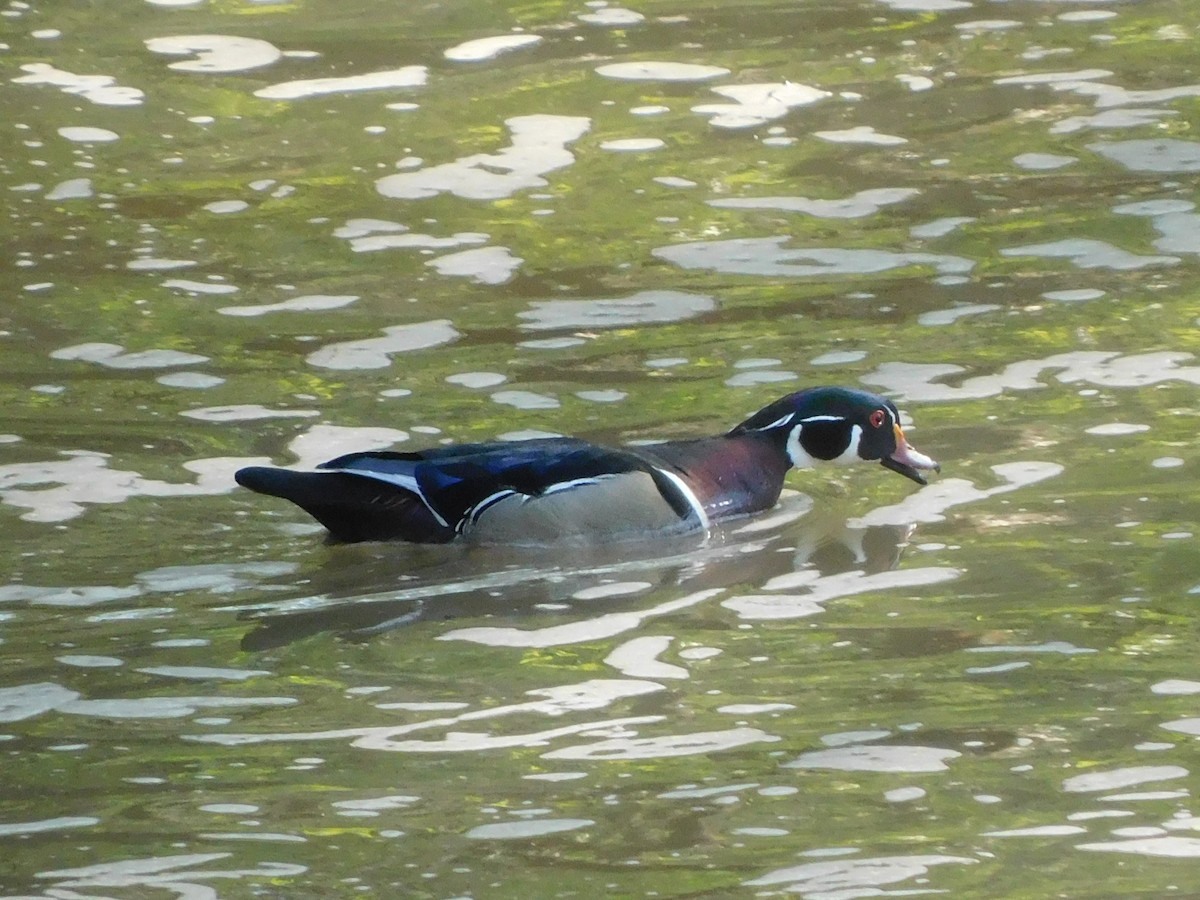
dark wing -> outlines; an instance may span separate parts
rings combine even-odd
[[[455,532],[438,521],[416,495],[380,481],[334,472],[302,472],[266,467],[251,467],[239,470],[234,477],[239,484],[257,492],[286,499],[302,508],[327,528],[334,540],[348,542],[386,540],[400,540],[425,543],[443,543],[454,539]]]
[[[668,519],[707,527],[705,509],[675,469],[639,452],[602,447],[567,437],[516,442],[457,445],[414,452],[366,452],[349,454],[319,465],[317,473],[262,467],[245,468],[236,473],[238,483],[253,490],[294,502],[327,527],[337,541],[400,540],[415,542],[448,542],[469,529],[493,506],[511,524],[507,531],[493,515],[488,533],[505,535],[504,539],[521,540],[519,522],[546,527],[546,522],[581,523],[583,528],[603,530],[601,508],[608,509],[615,528],[627,518],[632,525],[644,508],[660,507]],[[640,476],[646,489],[636,488],[639,480],[620,476]],[[518,507],[525,507],[521,515],[511,515]],[[650,512],[646,521],[660,521]],[[579,496],[580,501],[558,502]]]
[[[526,441],[460,445],[413,453],[371,452],[350,454],[322,464],[319,468],[385,483],[397,487],[417,498],[441,527],[459,533],[492,505],[517,494],[534,498],[595,483],[603,477],[643,471],[652,477],[663,497],[682,519],[693,507],[675,480],[634,452],[609,448],[570,438],[551,438]]]

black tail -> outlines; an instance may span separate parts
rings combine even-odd
[[[266,467],[248,467],[234,473],[237,483],[256,492],[285,499],[302,508],[328,529],[332,539],[343,542],[398,540],[425,543],[445,543],[455,537],[455,532],[437,521],[421,500],[409,491],[374,479],[335,472],[302,472]]]

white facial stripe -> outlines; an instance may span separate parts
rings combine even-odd
[[[802,424],[812,422],[841,422],[845,421],[844,417],[831,415],[813,415],[800,420]]]
[[[673,473],[660,468],[656,468],[657,472],[667,478],[678,488],[697,517],[704,529],[709,529],[709,520],[702,505],[695,494],[683,480]]]
[[[795,413],[789,413],[767,425],[757,429],[757,431],[765,431],[784,426],[791,422],[794,417]]]

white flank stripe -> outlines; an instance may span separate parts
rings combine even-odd
[[[551,485],[543,491],[540,496],[544,496],[572,489],[583,486],[597,484],[605,480],[615,477],[615,475],[609,474],[604,475],[579,478],[557,483]],[[537,499],[532,497],[529,499]]]
[[[516,495],[516,491],[509,489],[502,489],[490,495],[466,510],[456,526],[456,531],[462,533],[466,525],[476,523],[479,517],[492,505],[510,496]]]
[[[658,467],[656,471],[670,480],[682,493],[703,527],[707,530],[709,526],[709,520],[702,505],[690,487],[679,476]]]

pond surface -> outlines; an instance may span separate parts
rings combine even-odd
[[[0,886],[9,898],[758,896],[1151,897],[1189,894],[1200,880],[1200,817],[1192,793],[1200,721],[1197,406],[1200,309],[1196,44],[1200,5],[1181,3],[888,0],[590,3],[148,0],[56,4],[11,1],[1,11],[0,173],[6,228],[0,320],[0,559]],[[716,434],[785,392],[822,382],[867,387],[896,399],[943,473],[922,489],[877,467],[794,473],[779,509],[697,540],[584,551],[332,546],[298,509],[235,488],[231,472],[246,464],[310,465],[346,451],[567,433],[615,443]]]

